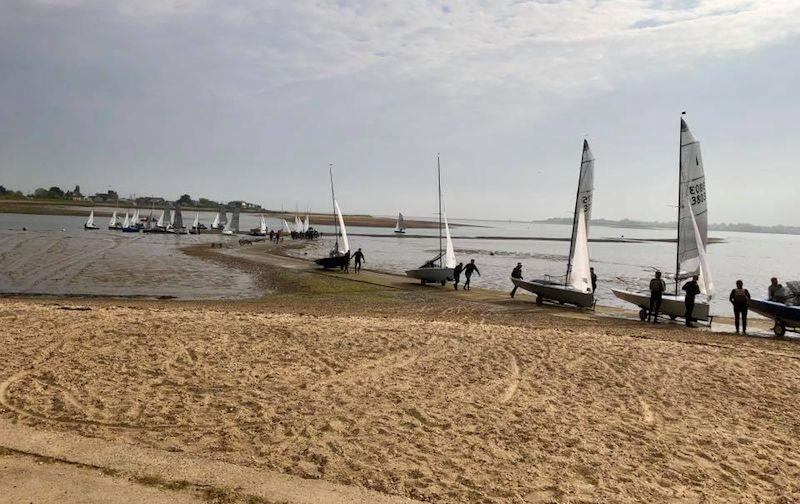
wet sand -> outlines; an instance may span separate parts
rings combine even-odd
[[[800,390],[800,347],[797,343],[687,330],[669,323],[656,327],[585,311],[533,306],[529,297],[513,300],[492,291],[459,292],[409,283],[405,277],[368,272],[359,276],[317,272],[303,261],[277,255],[265,245],[235,249],[192,248],[190,255],[255,275],[275,293],[259,299],[211,301],[0,299],[4,366],[0,374],[0,419],[59,436],[82,436],[239,466],[431,502],[668,502],[797,501],[800,497],[800,429],[795,419]]]

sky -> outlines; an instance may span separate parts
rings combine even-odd
[[[330,210],[328,167],[333,162],[337,197],[345,213],[432,215],[436,212],[436,154],[440,153],[447,214],[453,218],[536,219],[571,216],[584,137],[596,156],[593,217],[614,219],[675,220],[680,112],[702,144],[711,222],[800,225],[796,202],[800,153],[800,0],[393,0],[389,1],[331,0],[1,0],[0,5],[0,184],[17,189],[81,184],[83,193],[115,189],[122,194],[207,197],[224,201],[242,199],[272,208]]]

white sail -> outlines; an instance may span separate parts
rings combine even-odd
[[[445,238],[446,242],[444,262],[444,267],[449,268],[454,268],[456,265],[456,259],[452,239],[450,234],[448,222],[446,217],[447,216],[443,214],[445,233]]]
[[[156,223],[157,227],[164,227],[165,213],[163,209]]]
[[[685,121],[681,118],[680,179],[680,209],[678,227],[678,277],[683,278],[700,273],[700,250],[705,251],[707,243],[707,207],[705,179],[699,142],[692,135]]]
[[[286,219],[283,219],[284,226],[287,233],[291,233],[291,229],[288,222],[287,223]]]
[[[94,213],[93,208],[90,212],[89,218],[88,219],[85,225],[87,226],[85,227],[93,227],[94,225]]]
[[[196,231],[199,227],[199,212],[196,212],[195,218],[194,219],[192,228],[193,227]]]
[[[395,232],[402,232],[406,229],[403,216],[402,213],[399,213],[398,216],[395,229]]]
[[[167,227],[172,226],[173,220],[171,210],[169,206],[165,204],[164,215],[163,224]]]
[[[126,228],[130,227],[130,221],[128,212],[126,212],[125,217],[123,224],[123,228]]]
[[[584,213],[587,236],[591,217],[593,190],[593,186],[594,164],[595,160],[591,152],[588,141],[584,140],[583,150],[579,177],[577,198],[575,204],[574,215],[577,216],[580,207]],[[573,231],[572,239],[574,240],[577,229],[577,225]]]
[[[217,212],[211,224],[211,228],[214,229],[215,229],[219,228],[220,220],[220,214],[221,213]]]
[[[310,222],[309,217],[310,216],[306,215],[303,225],[303,231],[304,233],[308,231],[310,228]]]
[[[588,239],[588,234],[585,211],[581,206],[578,211],[577,223],[575,227],[575,240],[570,261],[571,266],[567,282],[571,286],[580,292],[588,293],[592,293],[590,265],[589,264]]]
[[[343,247],[339,250],[343,254],[347,253],[350,249],[344,221],[342,213],[339,207],[338,202],[334,201],[334,203],[339,223],[342,242]]]
[[[266,221],[262,213],[260,216],[259,232],[263,234],[265,234],[267,230],[267,228]]]
[[[303,224],[301,220],[298,216],[295,216],[295,223],[294,228],[295,232],[300,233],[304,232],[303,231]]]
[[[699,279],[698,283],[700,287],[701,293],[705,294],[710,299],[715,295],[715,289],[706,253],[706,246],[699,246],[698,249],[699,275]],[[696,220],[693,214],[690,214],[696,242],[701,244],[702,238]]]
[[[112,216],[109,223],[109,226],[114,227],[118,224],[117,219],[117,210],[115,209],[112,214]]]

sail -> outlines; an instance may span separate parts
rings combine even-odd
[[[221,213],[217,212],[211,224],[211,228],[214,229],[218,228],[220,224],[220,214]]]
[[[130,227],[130,221],[128,212],[126,212],[125,217],[123,224],[123,227],[126,228]]]
[[[156,226],[160,228],[163,227],[164,227],[165,215],[165,213],[163,209],[156,223]]]
[[[109,223],[109,226],[114,227],[118,224],[117,219],[117,210],[115,209],[112,214],[112,216]]]
[[[235,207],[233,211],[231,220],[229,228],[233,233],[239,233],[239,217],[240,211],[239,207]]]
[[[148,230],[152,229],[153,219],[153,210],[152,207],[148,215],[146,223],[146,227]]]
[[[266,233],[267,229],[266,221],[263,215],[263,213],[260,217],[259,232],[262,233]]]
[[[220,215],[219,224],[223,226],[227,224],[228,222],[227,214],[225,209],[221,207],[220,211]]]
[[[678,277],[683,278],[700,273],[700,249],[704,251],[707,244],[707,207],[705,179],[699,142],[692,135],[685,121],[681,118],[680,179],[680,188],[678,232]]]
[[[165,205],[164,214],[164,218],[163,223],[165,226],[168,225],[172,225],[173,221],[171,211],[169,207]]]
[[[715,293],[715,289],[706,253],[706,248],[703,246],[698,248],[699,277],[698,282],[701,292],[711,299]],[[696,219],[693,214],[690,214],[696,242],[701,244],[702,240]]]
[[[199,212],[196,212],[195,219],[194,217],[193,225],[192,227],[196,230],[198,229],[199,225]]]
[[[586,232],[588,236],[588,230],[591,217],[593,189],[594,164],[595,160],[591,152],[588,141],[584,140],[583,150],[579,177],[577,197],[576,199],[574,213],[576,220],[580,208],[584,212]],[[574,244],[577,232],[577,225],[574,225],[571,239]]]
[[[306,215],[303,225],[303,231],[304,233],[308,231],[310,228],[310,222],[309,217],[310,216]]]
[[[342,240],[343,249],[342,247],[339,251],[343,254],[347,253],[350,249],[344,221],[343,218],[342,213],[337,202],[334,199],[334,204],[336,211],[337,216],[339,223]]]
[[[86,223],[87,228],[88,227],[90,227],[94,226],[94,212],[92,209],[90,212],[90,215]]]
[[[182,229],[184,227],[182,219],[181,207],[178,205],[176,205],[173,217],[173,227],[178,230]]]
[[[444,263],[444,267],[449,268],[454,268],[456,265],[456,259],[452,239],[450,234],[448,222],[445,214],[443,214],[445,234],[446,245],[445,250]]]
[[[398,216],[395,229],[396,232],[401,232],[405,230],[405,227],[404,218],[401,212],[400,214],[399,212]]]
[[[283,224],[284,222],[285,229],[287,233],[291,233],[291,229],[288,222],[287,223],[286,219],[283,219]]]
[[[567,283],[578,291],[585,293],[591,293],[592,291],[588,246],[588,231],[586,223],[586,215],[582,206],[578,211],[577,223],[575,227],[575,240],[570,259],[571,266],[567,280]]]
[[[303,224],[301,220],[298,216],[295,216],[295,230],[298,234],[303,232]]]

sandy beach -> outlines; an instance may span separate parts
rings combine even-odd
[[[0,426],[40,433],[79,445],[85,440],[144,450],[142,460],[163,454],[192,458],[194,470],[214,462],[254,472],[251,479],[284,477],[290,482],[331,484],[339,492],[359,491],[368,503],[391,498],[443,503],[797,501],[800,497],[800,463],[796,406],[800,397],[800,348],[797,343],[686,330],[671,324],[655,327],[584,311],[534,306],[528,298],[513,300],[489,291],[458,292],[410,284],[403,277],[367,272],[359,276],[316,272],[305,262],[275,254],[265,246],[220,250],[197,246],[189,254],[249,272],[274,294],[258,299],[223,301],[4,298],[0,302],[4,363],[0,379]],[[249,488],[236,483],[197,481],[177,486],[169,473],[149,475],[143,465],[114,470],[111,485],[132,485],[142,492],[178,492],[182,498],[222,502],[272,502],[280,494],[290,502],[303,502],[303,492],[273,485]],[[75,466],[76,448],[62,454],[42,454],[43,447],[8,446],[31,436],[0,436],[0,466],[20,475],[27,458],[48,456],[51,464]],[[100,469],[120,462],[111,455],[94,469],[96,478],[110,478]]]

